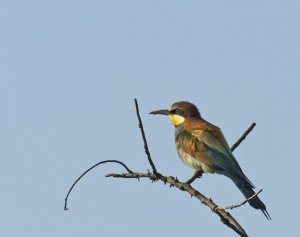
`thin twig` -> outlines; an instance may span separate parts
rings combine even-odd
[[[241,203],[228,206],[220,207],[215,208],[218,210],[220,210],[233,209],[241,206],[244,205],[252,199],[256,197],[257,195],[263,191],[262,189],[260,190],[256,193],[250,197],[246,199],[242,202]]]
[[[65,198],[64,210],[68,210],[67,204],[68,198],[71,192],[78,181],[86,174],[91,170],[101,164],[108,163],[117,163],[121,165],[126,169],[129,174],[133,173],[124,163],[117,160],[107,160],[99,162],[88,169],[81,175],[77,178],[77,179],[72,185],[67,194]]]
[[[156,175],[158,173],[154,164],[151,157],[147,142],[145,134],[143,127],[142,121],[139,113],[139,109],[137,99],[134,99],[135,102],[136,112],[138,119],[139,123],[139,127],[141,131],[142,137],[143,139],[145,152],[147,156],[149,162],[154,174]]]
[[[243,134],[238,140],[237,142],[232,145],[231,149],[232,153],[240,144],[247,136],[252,130],[256,125],[256,123],[253,123]]]

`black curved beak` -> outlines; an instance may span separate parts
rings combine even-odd
[[[169,115],[169,111],[167,110],[156,110],[158,111],[153,111],[148,114],[156,115],[158,114],[165,115]]]

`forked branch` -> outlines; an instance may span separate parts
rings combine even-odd
[[[225,210],[240,207],[259,194],[262,190],[257,193],[251,197],[247,199],[241,203],[229,206],[224,207],[220,207],[216,204],[209,198],[206,197],[197,190],[193,188],[190,184],[201,174],[196,172],[193,177],[187,182],[180,182],[178,179],[171,176],[166,176],[161,174],[157,172],[156,168],[150,154],[142,122],[139,111],[138,103],[136,99],[134,99],[135,103],[136,113],[138,119],[139,127],[141,131],[145,151],[147,158],[153,172],[141,173],[143,172],[135,172],[129,169],[123,162],[115,160],[107,160],[99,162],[88,169],[73,183],[66,196],[65,201],[64,209],[68,210],[67,204],[69,196],[74,187],[80,179],[90,171],[99,165],[106,163],[117,163],[123,166],[128,173],[111,173],[106,175],[105,177],[109,177],[131,179],[149,178],[152,181],[161,181],[165,184],[169,184],[171,187],[175,187],[182,191],[185,191],[193,197],[197,198],[200,202],[207,206],[215,213],[220,217],[221,221],[238,234],[243,237],[248,237],[245,231],[235,219]],[[244,133],[239,139],[231,148],[233,152],[252,130],[256,125],[254,122]]]

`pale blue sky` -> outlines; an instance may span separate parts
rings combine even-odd
[[[186,180],[193,173],[179,161],[175,150],[172,125],[166,118],[147,115],[152,110],[166,108],[177,100],[189,100],[198,106],[204,118],[221,127],[229,143],[233,143],[252,122],[257,122],[256,128],[234,153],[244,171],[258,189],[263,188],[261,196],[273,220],[268,222],[260,211],[255,210],[248,205],[231,211],[250,236],[294,236],[299,233],[299,180],[300,154],[299,150],[300,28],[300,2],[269,0],[251,1],[231,0],[227,1],[121,0],[67,1],[47,0],[9,1],[1,0],[0,5],[0,142],[1,146],[0,187],[0,236],[54,237],[105,236],[109,237],[128,236],[191,236],[236,236],[234,232],[221,223],[215,214],[185,193],[149,181],[123,180],[104,178],[105,173],[124,171],[115,164],[102,166],[87,175],[76,187],[69,200],[70,212],[63,211],[64,197],[72,182],[87,168],[100,160],[115,159],[123,161],[133,170],[146,171],[149,167],[146,159],[134,109],[133,97],[138,99],[152,157],[160,172]],[[205,175],[202,179],[195,182],[194,186],[221,205],[233,204],[244,200],[239,191],[228,178],[218,175]]]

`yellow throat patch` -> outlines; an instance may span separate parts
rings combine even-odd
[[[176,126],[180,125],[181,124],[185,121],[184,117],[181,116],[176,114],[169,114],[168,117],[171,122]]]

